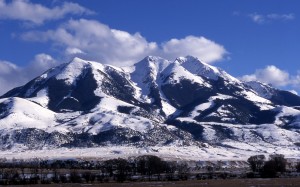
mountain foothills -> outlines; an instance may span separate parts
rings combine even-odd
[[[4,151],[20,150],[25,151],[45,149],[49,150],[62,149],[85,149],[116,146],[123,151],[128,147],[139,150],[143,149],[157,153],[163,150],[166,156],[168,152],[176,157],[177,153],[184,149],[196,159],[201,158],[201,153],[231,159],[258,153],[267,154],[280,153],[290,157],[300,157],[300,151],[300,97],[287,91],[279,90],[263,83],[257,82],[242,82],[220,69],[202,62],[198,59],[190,56],[178,58],[173,62],[157,57],[148,56],[131,67],[125,67],[121,68],[75,58],[70,62],[51,69],[23,86],[14,89],[1,96],[0,103],[0,148]]]

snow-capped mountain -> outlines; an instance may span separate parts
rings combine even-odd
[[[232,152],[255,152],[272,153],[277,150],[292,150],[293,156],[300,155],[298,148],[300,140],[299,132],[300,120],[300,97],[289,92],[276,89],[269,85],[258,82],[242,82],[220,69],[202,62],[198,59],[190,56],[178,58],[174,61],[169,61],[159,57],[148,56],[131,67],[117,67],[75,58],[70,62],[51,69],[21,87],[15,88],[0,97],[0,146],[2,150],[22,149],[22,150],[47,148],[48,149],[63,148],[111,146],[158,147],[191,147],[202,150],[211,151],[217,149]]]

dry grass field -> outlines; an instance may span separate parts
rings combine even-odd
[[[278,178],[274,179],[238,179],[216,180],[197,180],[189,181],[167,182],[144,182],[122,183],[111,183],[89,184],[57,184],[39,185],[41,184],[35,185],[25,185],[11,186],[14,187],[37,186],[48,187],[289,187],[291,186],[296,187],[300,187],[300,178]]]

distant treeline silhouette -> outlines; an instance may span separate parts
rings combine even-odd
[[[120,158],[101,161],[55,160],[28,159],[30,160],[16,159],[9,160],[4,159],[0,159],[0,185],[19,184],[39,184],[62,183],[99,183],[133,181],[167,181],[197,179],[215,179],[220,178],[224,179],[229,178],[262,177],[277,177],[286,173],[287,162],[283,155],[271,155],[267,162],[265,156],[261,155],[252,156],[248,159],[249,167],[248,172],[244,170],[243,172],[233,173],[229,170],[223,169],[219,166],[214,166],[208,165],[203,168],[201,172],[192,170],[187,162],[165,161],[156,156],[150,155],[142,155],[144,156],[132,157],[126,159]],[[294,168],[300,171],[300,164],[297,164]]]

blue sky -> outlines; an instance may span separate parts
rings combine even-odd
[[[229,0],[225,1],[217,0],[126,0],[77,0],[69,1],[47,0],[0,0],[0,83],[1,87],[0,94],[15,86],[19,86],[51,67],[70,60],[74,55],[90,60],[94,60],[119,66],[130,65],[148,55],[158,55],[171,60],[179,56],[193,55],[209,63],[222,68],[232,75],[247,81],[252,80],[262,81],[283,89],[300,91],[300,37],[299,33],[300,27],[300,2],[296,0]]]

